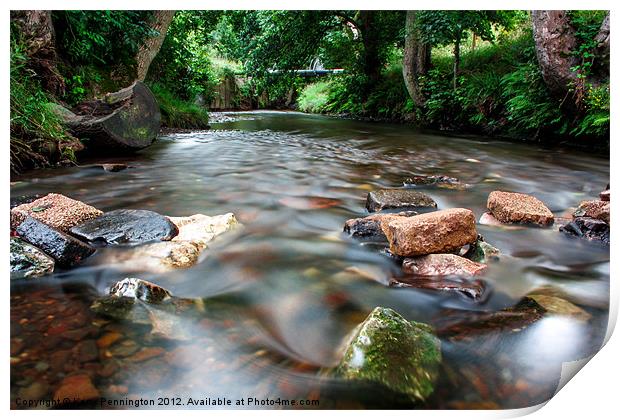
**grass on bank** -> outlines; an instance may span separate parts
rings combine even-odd
[[[49,165],[50,152],[55,150],[60,153],[59,160],[68,159],[74,160],[74,152],[67,147],[59,151],[62,142],[69,139],[61,120],[48,104],[54,100],[44,92],[33,71],[28,68],[28,58],[25,52],[25,48],[16,39],[11,39],[10,64],[10,163],[12,172],[18,172],[33,165]]]
[[[170,128],[197,129],[205,129],[209,128],[208,121],[208,111],[203,107],[188,101],[184,101],[177,98],[168,90],[160,84],[152,83],[150,87],[159,104],[162,117],[162,126]]]

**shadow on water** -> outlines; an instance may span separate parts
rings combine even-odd
[[[319,399],[319,408],[511,408],[534,405],[551,397],[557,386],[562,362],[582,358],[598,350],[605,332],[609,297],[609,248],[563,236],[553,229],[479,227],[479,232],[503,253],[499,261],[491,264],[483,279],[492,292],[482,303],[452,293],[386,286],[400,268],[375,247],[350,239],[341,232],[345,220],[367,214],[364,205],[368,190],[401,186],[404,179],[414,173],[449,175],[471,185],[466,191],[427,189],[440,208],[463,207],[472,209],[478,218],[485,210],[488,193],[498,189],[535,194],[559,217],[582,200],[595,197],[609,179],[609,161],[587,155],[509,143],[422,134],[405,126],[366,123],[293,113],[258,112],[232,115],[233,121],[215,124],[212,131],[162,136],[154,146],[139,153],[124,172],[110,173],[88,167],[32,171],[12,184],[12,196],[59,192],[106,211],[121,208],[147,209],[171,216],[233,212],[245,226],[242,232],[214,244],[195,267],[166,273],[152,273],[114,263],[123,249],[101,249],[81,267],[32,281],[11,282],[11,399],[52,398],[65,377],[86,374],[100,396],[111,399],[168,397],[197,398]],[[426,403],[416,405],[376,384],[343,382],[318,373],[336,365],[342,339],[377,306],[391,307],[408,319],[429,323],[439,330],[444,360],[436,390]],[[88,307],[115,282],[128,275],[148,279],[193,302],[186,311],[154,317],[156,322],[116,321],[99,317]],[[589,322],[546,316],[523,328],[488,329],[480,317],[518,303],[525,294],[540,288],[552,289],[592,314]],[[457,322],[465,335],[440,334],[448,323]]]

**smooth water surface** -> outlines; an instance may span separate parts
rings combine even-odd
[[[183,399],[228,398],[235,402],[237,398],[319,400],[318,408],[409,407],[409,403],[378,385],[350,383],[329,378],[326,372],[338,362],[340,341],[377,306],[391,307],[408,319],[429,323],[438,329],[511,306],[529,292],[544,287],[576,303],[594,316],[588,323],[560,317],[545,317],[526,328],[492,329],[472,322],[463,337],[441,337],[444,363],[436,390],[422,408],[513,408],[533,405],[551,398],[557,386],[562,362],[586,357],[599,349],[606,328],[609,296],[609,247],[563,235],[555,229],[477,227],[486,240],[503,251],[500,261],[491,263],[483,278],[491,292],[485,302],[475,302],[455,293],[388,287],[390,277],[399,275],[399,267],[376,246],[357,242],[341,232],[346,219],[367,215],[364,205],[368,190],[399,186],[411,174],[451,175],[470,185],[465,191],[421,188],[436,200],[439,208],[468,207],[479,217],[485,211],[487,195],[495,189],[530,193],[543,200],[558,217],[583,200],[595,198],[609,181],[609,159],[506,142],[423,134],[407,126],[359,122],[295,113],[260,112],[231,114],[233,121],[214,123],[212,131],[164,135],[153,146],[126,160],[132,167],[114,174],[94,168],[68,168],[32,171],[18,178],[10,189],[13,196],[58,192],[106,211],[122,208],[147,209],[171,216],[234,213],[245,228],[214,242],[200,263],[189,269],[157,274],[123,270],[112,264],[110,250],[101,250],[80,267],[38,279],[11,282],[11,404],[15,407],[15,398],[51,398],[65,376],[81,372],[90,376],[101,396],[108,399],[175,397]],[[154,339],[142,325],[102,320],[89,311],[89,304],[124,276],[142,277],[169,289],[177,297],[205,299],[205,313],[177,318],[175,327],[188,333],[189,340]],[[248,406],[252,408],[287,408],[277,404]]]

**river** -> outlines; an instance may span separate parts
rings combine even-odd
[[[449,175],[471,185],[467,190],[424,189],[442,208],[461,207],[472,209],[478,218],[485,210],[488,193],[497,189],[537,195],[558,217],[582,200],[595,198],[609,181],[609,159],[578,152],[491,140],[422,133],[403,125],[361,122],[290,112],[235,113],[206,132],[168,134],[132,158],[121,159],[132,167],[118,173],[75,167],[31,171],[12,180],[11,196],[57,192],[107,211],[121,208],[146,209],[170,216],[234,213],[245,228],[214,243],[200,263],[189,269],[156,274],[118,268],[108,263],[109,253],[104,248],[79,267],[42,278],[11,282],[11,405],[17,409],[16,398],[51,398],[65,375],[88,374],[101,396],[111,399],[151,399],[173,409],[178,397],[185,408],[207,408],[199,405],[186,406],[187,399],[228,398],[234,408],[288,408],[276,399],[307,400],[306,408],[407,408],[409,404],[378,385],[348,383],[319,374],[336,363],[341,340],[378,305],[393,308],[406,318],[439,327],[449,320],[466,320],[479,314],[511,306],[533,289],[552,286],[593,315],[589,322],[547,316],[521,331],[495,331],[472,328],[463,340],[442,339],[443,364],[436,390],[421,408],[519,408],[544,402],[554,394],[564,362],[586,357],[599,349],[606,330],[609,299],[609,247],[563,235],[555,229],[509,229],[478,225],[479,234],[503,253],[482,276],[492,291],[484,302],[475,302],[453,293],[387,286],[390,276],[399,274],[399,267],[375,246],[350,238],[342,232],[345,220],[366,215],[365,200],[369,190],[401,186],[404,179],[416,173]],[[178,324],[191,333],[190,341],[154,340],[139,324],[100,321],[87,309],[94,298],[104,294],[112,283],[127,276],[143,278],[167,288],[176,296],[204,299],[206,311],[202,319],[180,317]],[[248,398],[262,399],[264,404],[248,405]],[[107,347],[101,337],[115,341]],[[106,409],[124,406],[105,403]],[[244,406],[234,406],[243,397]]]

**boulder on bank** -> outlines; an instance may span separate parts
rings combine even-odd
[[[527,194],[498,191],[494,191],[489,194],[487,203],[487,207],[494,217],[498,220],[503,223],[536,224],[536,225],[547,226],[553,224],[554,220],[554,215],[539,199]]]
[[[453,208],[390,221],[385,231],[387,237],[390,244],[390,253],[404,257],[410,257],[436,253],[444,253],[457,251],[463,246],[474,242],[478,236],[475,224],[475,216],[471,210],[460,208]]]
[[[575,217],[587,217],[595,219],[601,220],[609,224],[610,222],[610,201],[596,200],[590,200],[588,201],[582,201],[579,206],[575,211],[573,215]]]
[[[473,277],[484,271],[488,267],[484,264],[480,264],[454,254],[431,254],[420,257],[404,259],[402,267],[404,273],[413,274],[419,276],[466,276]]]
[[[167,241],[178,235],[178,228],[166,217],[152,211],[144,210],[120,209],[105,213],[101,216],[78,225],[70,229],[71,234],[90,242],[102,242],[106,244],[137,244],[156,240]]]
[[[103,98],[89,101],[76,106],[75,113],[60,107],[57,113],[62,117],[69,127],[72,134],[82,140],[88,150],[95,150],[99,153],[114,154],[119,154],[141,149],[150,146],[155,139],[159,131],[161,123],[161,116],[159,106],[154,96],[148,87],[143,83],[138,81],[132,85],[117,92],[107,94]]]
[[[28,216],[16,229],[17,234],[24,240],[40,249],[45,253],[53,258],[60,267],[70,267],[78,264],[83,260],[94,253],[95,249],[75,238],[54,229],[38,220]]]
[[[436,208],[437,204],[431,197],[421,192],[408,189],[383,189],[374,191],[368,193],[366,207],[371,213],[385,209],[400,209],[423,208]]]
[[[426,324],[408,321],[392,309],[377,307],[369,315],[351,334],[340,362],[336,369],[336,375],[345,379],[377,382],[392,390],[406,395],[415,401],[423,401],[433,392],[441,361],[441,346],[431,327]]]
[[[559,231],[569,235],[580,237],[592,241],[599,241],[609,245],[610,241],[610,225],[607,223],[601,220],[588,217],[575,217],[572,221],[559,228]]]
[[[45,196],[24,204],[19,205],[11,209],[11,228],[14,229],[28,217],[31,217],[40,221],[53,228],[67,233],[74,226],[97,217],[103,214],[103,212],[91,206],[60,194],[50,193]]]
[[[392,220],[402,217],[409,217],[417,215],[418,213],[414,211],[407,211],[409,212],[375,214],[362,218],[350,219],[345,222],[344,232],[349,233],[352,237],[376,240],[379,241],[387,241],[387,238],[384,232],[384,227],[387,227],[387,223]]]
[[[37,248],[17,238],[10,238],[10,259],[11,279],[38,277],[52,273],[54,269],[54,260]]]

